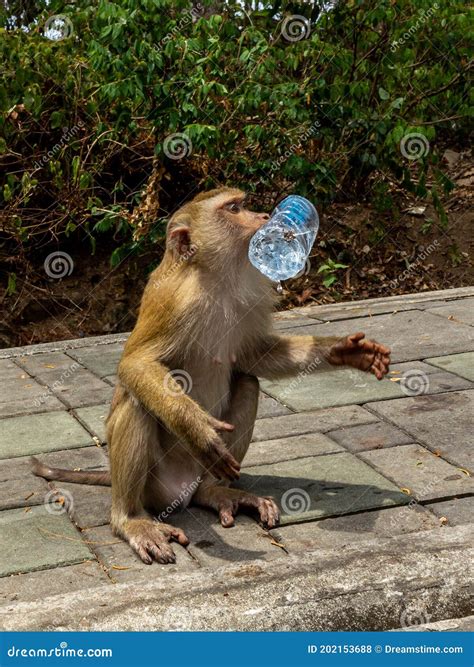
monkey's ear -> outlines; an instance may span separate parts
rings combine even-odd
[[[167,232],[167,247],[177,256],[181,256],[188,252],[191,246],[191,232],[190,228],[191,224],[191,219],[189,215],[181,215],[173,219],[168,223]]]

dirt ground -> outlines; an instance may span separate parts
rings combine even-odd
[[[279,308],[284,309],[302,305],[327,303],[466,286],[474,283],[473,250],[474,238],[472,233],[473,209],[474,162],[470,153],[451,150],[445,153],[445,166],[456,187],[444,201],[449,225],[442,227],[432,207],[396,188],[391,192],[392,202],[334,204],[320,212],[320,230],[306,271],[301,277],[284,282],[279,297]],[[0,322],[0,348],[125,331],[132,328],[147,275],[160,259],[162,251],[159,247],[139,258],[129,257],[112,270],[109,261],[111,248],[102,247],[91,257],[89,243],[61,242],[60,246],[43,248],[29,256],[28,279],[17,277],[16,291],[10,295],[4,290],[2,300],[2,316]],[[57,250],[67,252],[74,261],[72,274],[61,279],[48,278],[43,267],[45,256]],[[318,273],[318,268],[329,259],[348,266],[335,272],[336,279],[329,288],[322,283],[328,273]]]

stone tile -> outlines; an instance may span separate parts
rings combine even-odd
[[[75,409],[74,412],[77,416],[85,428],[98,438],[102,442],[106,442],[106,427],[105,423],[110,409],[110,403],[109,403]]]
[[[453,318],[460,322],[474,326],[474,298],[468,298],[466,299],[458,300],[450,302],[438,307],[431,307],[427,309],[427,312],[440,316],[448,318]]]
[[[439,369],[427,363],[417,360],[413,361],[392,363],[390,367],[389,377],[400,377],[408,371],[411,371],[415,368],[420,371],[428,375],[439,372]]]
[[[294,318],[280,319],[275,319],[273,325],[274,329],[277,331],[285,331],[285,333],[289,333],[285,330],[296,329],[301,326],[305,326],[310,325],[315,323],[311,318],[301,317],[292,317]]]
[[[277,401],[273,398],[267,395],[260,391],[257,418],[258,419],[265,418],[284,415],[292,413],[288,408]]]
[[[11,360],[7,359],[2,359],[0,362],[0,378],[2,381],[9,379],[27,379],[28,377],[24,370],[21,368]]]
[[[263,465],[288,460],[310,456],[314,456],[345,451],[344,448],[337,444],[321,433],[310,433],[274,440],[251,443],[243,463],[243,467],[248,467],[258,465]]]
[[[413,442],[413,438],[407,435],[392,425],[382,421],[370,424],[344,428],[329,432],[327,436],[350,451],[357,452],[375,449],[380,449]]]
[[[234,562],[238,563],[260,559],[268,560],[286,555],[281,549],[271,544],[271,538],[268,532],[263,529],[252,519],[242,514],[237,515],[234,526],[230,528],[223,528],[218,519],[217,514],[196,508],[191,508],[173,516],[170,521],[174,525],[181,527],[191,541],[188,549],[203,567],[215,567]]]
[[[401,488],[408,488],[418,501],[422,501],[470,492],[474,493],[474,480],[460,470],[425,448],[417,445],[411,444],[383,450],[374,450],[360,453],[360,457],[371,465],[382,474],[392,480]]]
[[[462,391],[433,395],[424,395],[395,400],[376,402],[367,406],[384,418],[389,420],[413,436],[414,440],[423,444],[432,451],[437,453],[455,465],[468,468],[474,471],[474,451],[472,445],[472,416],[474,412],[474,391]]]
[[[48,411],[64,409],[65,405],[49,391],[48,388],[41,385],[28,375],[20,370],[21,377],[10,377],[1,381],[2,387],[0,398],[0,417],[6,417],[24,414],[33,414]]]
[[[55,568],[54,570],[45,570],[10,576],[0,578],[0,605],[8,605],[9,603],[28,602],[44,598],[48,596],[63,594],[112,583],[99,565],[92,560],[75,565]]]
[[[62,450],[46,453],[42,453],[39,457],[41,461],[51,466],[57,467],[68,468],[79,470],[94,470],[107,468],[109,464],[108,458],[104,447],[95,445],[91,446],[66,450]]]
[[[429,358],[426,361],[433,366],[457,375],[462,377],[474,383],[474,352],[466,352],[460,354],[438,357]]]
[[[77,526],[82,529],[104,525],[110,523],[111,491],[110,487],[86,485],[68,483],[57,481],[53,481],[50,486],[57,492],[58,497],[64,497],[66,501],[68,514]],[[51,501],[54,503],[54,496]]]
[[[97,554],[99,561],[105,568],[109,576],[115,582],[120,583],[155,577],[160,577],[166,574],[170,575],[180,572],[197,569],[198,565],[184,548],[175,542],[172,546],[177,558],[176,564],[169,564],[165,565],[153,562],[152,566],[144,564],[127,543],[112,534],[109,526],[101,526],[83,531],[82,535],[93,551]]]
[[[368,338],[373,338],[391,347],[392,351],[392,359],[394,363],[447,354],[451,354],[474,350],[474,332],[472,327],[461,323],[442,318],[424,311],[413,310],[391,314],[383,314],[364,319],[364,322],[346,320],[298,328],[298,334],[304,335],[308,334],[320,336],[342,336],[362,330]]]
[[[283,526],[270,531],[276,541],[284,545],[290,553],[303,552],[317,549],[350,547],[356,542],[382,537],[412,533],[439,527],[439,523],[433,515],[428,511],[419,505],[408,505],[410,506],[387,508],[305,523]]]
[[[78,362],[62,352],[56,352],[47,354],[35,355],[28,357],[20,357],[18,361],[29,373],[51,388],[52,392],[58,397],[69,407],[79,407],[111,401],[113,391],[112,387],[81,366]]]
[[[290,379],[275,381],[262,381],[262,388],[277,399],[296,411],[304,411],[343,405],[362,404],[375,400],[381,400],[406,396],[411,388],[420,393],[420,388],[426,393],[434,393],[466,389],[473,387],[467,380],[445,372],[425,375],[418,368],[417,362],[413,362],[411,370],[385,378],[380,382],[371,374],[352,369],[338,369],[301,377],[297,381]]]
[[[299,414],[293,414],[256,420],[253,436],[253,441],[272,440],[306,433],[319,432],[323,433],[340,427],[374,422],[379,420],[374,415],[359,406],[345,406]]]
[[[324,306],[309,307],[308,317],[314,317],[324,322],[329,321],[346,320],[360,318],[369,318],[375,315],[386,314],[394,314],[405,311],[417,310],[421,307],[416,302],[403,304],[393,304],[388,303],[384,305],[359,305],[355,302],[352,304],[348,305],[343,308],[335,308],[328,305]]]
[[[408,503],[409,499],[392,483],[377,473],[372,468],[348,452],[304,458],[267,465],[246,468],[236,486],[247,489],[253,493],[273,496],[282,509],[281,524],[294,523],[329,516],[335,516],[367,509]]]
[[[91,436],[71,415],[63,411],[7,418],[1,421],[0,444],[0,459],[24,456],[68,448],[84,447],[91,444]]]
[[[0,577],[21,572],[33,571],[79,563],[93,558],[89,550],[77,531],[64,513],[49,514],[44,506],[32,507],[27,513],[24,509],[17,509],[0,512],[0,541],[2,548],[0,555]]]
[[[32,474],[29,457],[23,457],[14,459],[0,460],[0,510],[43,504],[46,495],[50,490],[46,481]]]
[[[111,386],[115,387],[118,381],[118,376],[116,375],[110,375],[105,377],[102,379],[111,385]]]
[[[73,350],[68,350],[68,355],[80,363],[96,375],[102,378],[116,374],[118,364],[122,355],[124,347],[124,343],[118,343],[97,347],[98,346]]]
[[[446,517],[448,520],[448,525],[454,526],[472,523],[474,515],[474,496],[468,496],[470,497],[459,498],[455,498],[441,502],[431,503],[426,507],[439,517]]]

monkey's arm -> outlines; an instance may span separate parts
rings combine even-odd
[[[333,337],[299,336],[283,336],[271,335],[262,340],[255,347],[252,353],[238,361],[238,367],[247,373],[268,379],[277,379],[303,372],[307,373],[335,366],[350,366],[365,371],[373,373],[378,379],[382,379],[389,369],[390,357],[390,349],[372,340],[365,339],[364,333],[357,333],[343,338]]]
[[[213,417],[199,406],[191,397],[187,396],[168,368],[156,359],[156,354],[149,350],[144,352],[142,348],[139,353],[124,354],[118,368],[118,375],[121,383],[134,397],[170,431],[185,441],[192,454],[207,468],[211,468],[214,475],[221,478],[237,479],[239,475],[240,465],[227,449],[217,431],[231,431],[235,427]]]

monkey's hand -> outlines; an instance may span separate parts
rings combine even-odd
[[[218,433],[218,431],[230,431],[234,430],[234,426],[226,422],[220,421],[209,415],[208,420],[210,428],[207,432],[205,439],[198,444],[199,453],[199,457],[202,463],[213,475],[219,479],[235,480],[239,478],[240,469],[240,465],[227,448],[223,440]]]
[[[388,373],[390,360],[390,350],[387,346],[382,345],[375,341],[366,339],[364,333],[360,332],[344,338],[332,345],[328,352],[327,359],[332,365],[339,365],[350,366],[360,370],[373,373],[379,381]]]

